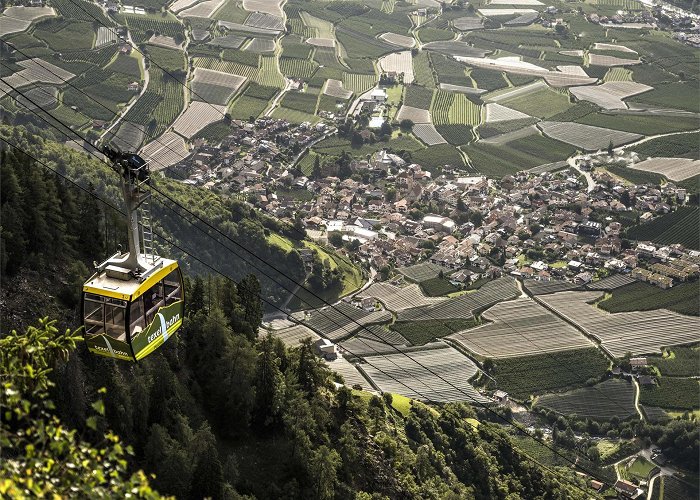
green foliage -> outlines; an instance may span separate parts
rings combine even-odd
[[[447,124],[436,125],[436,129],[449,144],[457,146],[466,144],[472,141],[474,137],[472,127],[467,125]]]
[[[642,134],[653,135],[655,134],[698,129],[698,119],[694,117],[687,117],[655,115],[650,113],[644,113],[640,115],[597,113],[591,113],[575,120],[576,122],[600,127],[608,128]]]
[[[498,387],[508,392],[517,398],[526,399],[531,395],[560,390],[582,385],[591,378],[598,378],[607,370],[609,363],[605,357],[595,348],[589,348],[552,353],[501,359],[495,361],[495,372],[490,374],[498,381]]]
[[[457,149],[453,146],[448,144],[439,144],[428,148],[416,151],[412,153],[412,161],[419,164],[427,169],[433,169],[441,167],[445,165],[450,165],[457,168],[464,166],[464,160]]]
[[[235,49],[225,49],[222,55],[222,59],[225,61],[235,62],[249,66],[258,67],[260,60],[260,55],[253,52],[247,51],[243,51]]]
[[[46,42],[53,51],[60,52],[70,50],[78,50],[91,49],[95,35],[92,24],[88,23],[75,22],[65,23],[60,20],[54,20],[42,21],[33,33],[36,37]]]
[[[147,41],[152,35],[162,35],[174,38],[176,42],[181,42],[185,40],[184,26],[173,18],[165,18],[148,17],[136,14],[127,14],[123,16],[126,23],[129,28],[131,35],[135,43],[142,43]]]
[[[502,72],[494,70],[479,68],[473,68],[470,73],[470,77],[476,82],[476,86],[481,89],[492,90],[497,90],[508,86],[508,84],[505,80]]]
[[[687,410],[691,410],[699,408],[697,396],[700,387],[700,383],[697,379],[660,377],[658,380],[658,386],[646,387],[640,387],[640,402],[647,406],[652,406],[670,409]]]
[[[558,413],[565,415],[575,415],[579,417],[585,417],[596,420],[604,420],[614,418],[625,419],[636,414],[635,405],[635,389],[632,383],[624,380],[612,379],[593,386],[574,390],[563,394],[548,394],[538,398],[537,405],[543,407],[551,409]]]
[[[620,165],[611,164],[604,167],[609,172],[626,180],[633,184],[640,185],[644,185],[659,186],[667,179],[661,174],[649,171],[638,170]]]
[[[148,45],[147,52],[149,61],[159,69],[169,72],[184,71],[186,67],[186,61],[183,52],[178,50],[170,49],[152,45]],[[180,79],[184,81],[184,77]]]
[[[284,96],[280,104],[281,106],[313,114],[315,112],[317,100],[317,96],[308,92],[304,93],[298,92],[287,92]]]
[[[671,354],[666,357],[648,357],[648,362],[657,368],[663,376],[680,377],[696,377],[700,376],[700,365],[698,362],[699,349],[695,347],[683,347],[677,346],[670,349]]]
[[[690,249],[700,250],[700,207],[686,206],[688,207],[680,207],[675,211],[661,216],[649,222],[629,228],[626,234],[627,238],[642,241],[651,241],[664,244],[679,243]]]
[[[405,90],[404,105],[410,106],[422,109],[429,110],[431,105],[433,94],[433,90],[417,85],[408,85]]]
[[[97,430],[106,411],[102,399],[96,399],[91,406],[96,412],[85,419],[85,425],[100,441],[96,443],[87,442],[73,429],[68,428],[56,413],[56,408],[48,394],[55,386],[50,374],[58,363],[64,363],[75,349],[81,337],[70,331],[59,334],[54,322],[44,318],[35,326],[31,326],[21,334],[13,331],[0,338],[0,361],[3,367],[2,386],[4,412],[0,429],[0,441],[6,454],[4,460],[0,461],[0,494],[9,498],[36,497],[131,497],[152,499],[160,498],[159,494],[151,489],[145,474],[141,470],[130,475],[126,456],[132,453],[131,448],[122,446],[119,437],[110,431]]]
[[[425,295],[432,297],[447,295],[458,290],[456,286],[452,285],[449,281],[443,278],[437,277],[421,282],[420,286]]]
[[[477,319],[431,320],[410,321],[403,322],[397,321],[389,327],[400,334],[405,338],[413,345],[423,345],[437,338],[441,338],[454,333],[474,327],[478,324]]]
[[[646,310],[667,309],[683,314],[687,314],[696,316],[700,315],[700,305],[697,300],[698,282],[682,283],[665,290],[651,284],[640,282],[636,282],[614,290],[611,297],[598,303],[598,307],[611,313]]]
[[[641,155],[656,157],[673,157],[694,158],[698,158],[698,145],[700,142],[700,132],[692,132],[694,133],[680,134],[672,136],[655,138],[638,145],[634,146],[633,150]]]
[[[452,40],[455,36],[455,34],[448,30],[432,28],[433,27],[425,27],[418,30],[418,36],[422,44],[437,41]]]

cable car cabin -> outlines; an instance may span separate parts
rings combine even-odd
[[[95,274],[83,285],[82,305],[86,343],[90,351],[96,354],[128,361],[138,361],[152,353],[180,328],[184,314],[184,298],[182,277],[177,261],[159,258],[154,266],[139,278],[135,278],[128,269],[111,264]]]

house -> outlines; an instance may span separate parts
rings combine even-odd
[[[318,339],[314,344],[318,354],[322,357],[327,360],[333,360],[337,359],[336,347],[330,340],[326,339]]]
[[[596,480],[591,480],[590,483],[590,487],[597,492],[601,492],[603,489],[605,485],[601,482]]]
[[[131,92],[138,92],[140,89],[140,84],[137,82],[132,82],[127,85],[127,90]]]
[[[614,487],[617,493],[619,498],[628,499],[635,499],[643,497],[644,492],[631,482],[621,479],[615,483]]]
[[[589,283],[592,279],[592,275],[587,272],[583,272],[578,274],[574,277],[574,283],[578,284],[580,285]]]
[[[645,357],[635,357],[637,358],[632,358],[630,359],[630,363],[633,369],[637,369],[648,366],[647,365],[647,358]]]
[[[507,403],[509,400],[509,396],[507,392],[500,390],[496,390],[493,395],[494,400],[500,403]]]
[[[379,102],[385,102],[388,98],[388,96],[385,89],[380,88],[376,88],[370,92],[370,98],[372,101]]]

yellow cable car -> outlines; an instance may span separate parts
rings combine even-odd
[[[120,153],[105,148],[104,154],[113,161],[115,170],[122,176],[122,188],[126,204],[129,227],[129,252],[117,253],[96,267],[96,271],[83,286],[82,308],[85,340],[90,351],[96,354],[128,361],[137,361],[152,353],[180,328],[184,314],[184,295],[182,277],[177,261],[164,258],[155,254],[152,243],[152,231],[147,203],[150,196],[148,188],[150,177],[146,162],[137,155]]]

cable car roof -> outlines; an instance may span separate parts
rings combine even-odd
[[[94,294],[127,301],[132,301],[141,296],[156,283],[164,278],[174,270],[178,268],[178,261],[162,258],[160,258],[159,263],[163,262],[161,266],[143,281],[137,279],[123,280],[107,276],[107,272],[103,271],[90,277],[83,287],[83,292],[92,293]]]

